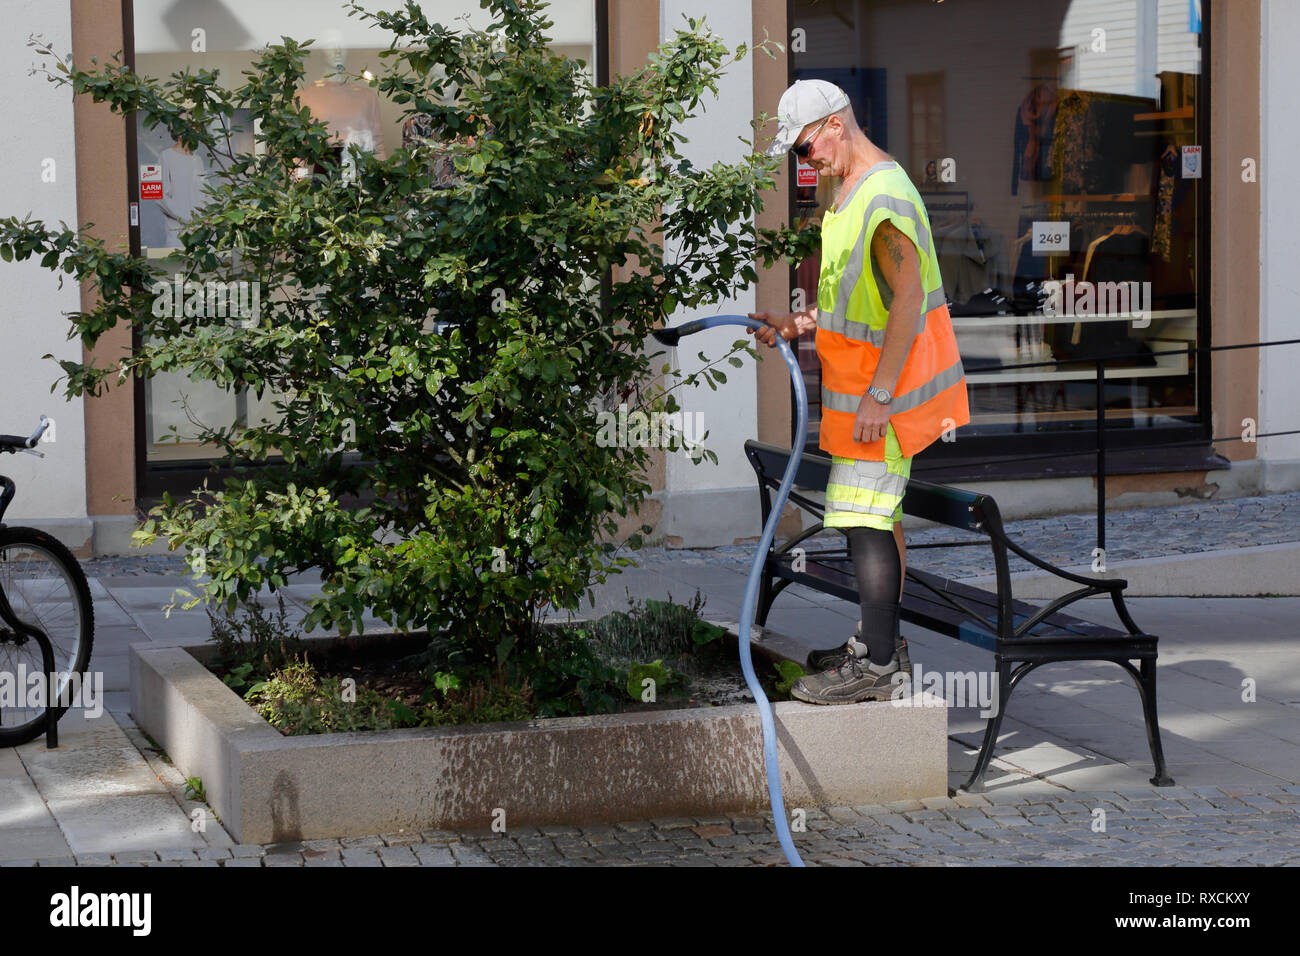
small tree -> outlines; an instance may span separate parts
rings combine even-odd
[[[590,84],[582,66],[547,50],[542,5],[534,0],[484,0],[495,21],[482,31],[430,23],[414,1],[392,14],[349,9],[393,35],[376,88],[410,112],[426,113],[443,147],[398,148],[384,161],[351,146],[346,163],[331,151],[328,129],[295,102],[309,45],[287,38],[263,51],[238,88],[225,90],[213,71],[181,72],[162,82],[130,72],[119,60],[88,72],[61,60],[47,76],[127,116],[138,113],[191,148],[225,152],[238,110],[250,110],[263,151],[230,159],[182,236],[185,281],[260,282],[261,315],[243,322],[204,308],[158,308],[175,281],[144,259],[108,249],[87,233],[11,218],[0,222],[0,255],[7,260],[39,255],[44,266],[95,282],[98,305],[70,319],[88,348],[120,321],[132,323],[147,344],[109,367],[63,361],[68,396],[99,392],[109,379],[177,370],[226,388],[276,394],[277,421],[248,427],[201,425],[200,436],[222,448],[231,463],[262,465],[183,501],[167,496],[136,536],[204,554],[207,596],[230,606],[302,569],[319,568],[324,586],[305,623],[350,632],[367,607],[394,626],[442,628],[477,658],[503,660],[522,642],[534,642],[542,606],[575,607],[590,584],[629,562],[607,538],[652,489],[643,478],[650,451],[599,442],[595,411],[638,388],[642,407],[673,412],[674,400],[656,381],[642,345],[677,306],[716,303],[756,280],[753,262],[806,255],[811,237],[752,225],[777,164],[752,151],[736,164],[695,168],[678,152],[679,126],[744,48],[732,54],[693,19],[661,47],[643,70],[601,88]],[[458,175],[449,184],[430,173],[435,149],[447,149]],[[611,268],[625,263],[638,272],[600,288]],[[710,365],[708,385],[726,377]]]

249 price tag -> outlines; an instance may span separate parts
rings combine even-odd
[[[1065,253],[1069,252],[1069,240],[1070,222],[1057,222],[1035,221],[1032,226],[1031,252],[1040,255]]]

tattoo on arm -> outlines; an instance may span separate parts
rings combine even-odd
[[[913,285],[919,285],[920,273],[915,248],[909,238],[889,222],[885,220],[878,228],[872,242],[871,262],[883,303],[886,309],[891,309],[894,297]]]
[[[904,256],[901,240],[896,231],[892,230],[884,230],[882,233],[882,241],[888,254],[893,262],[896,270],[901,268],[903,262]]]

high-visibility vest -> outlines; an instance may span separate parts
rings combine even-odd
[[[822,252],[817,302],[819,311],[815,343],[822,367],[820,447],[829,454],[864,460],[884,460],[884,438],[868,443],[854,442],[852,433],[858,407],[871,382],[881,353],[892,296],[869,249],[876,227],[887,220],[915,244],[921,268],[924,298],[917,332],[895,388],[888,412],[903,456],[914,456],[949,430],[970,423],[966,382],[952,327],[929,222],[920,196],[902,168],[892,160],[869,168],[836,210],[825,213],[822,223]]]

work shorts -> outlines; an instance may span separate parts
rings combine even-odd
[[[826,493],[826,508],[823,523],[824,527],[866,527],[889,531],[902,519],[902,500],[910,472],[912,457],[902,457],[892,423],[887,428],[885,444],[885,459],[881,461],[862,460],[833,456]]]

